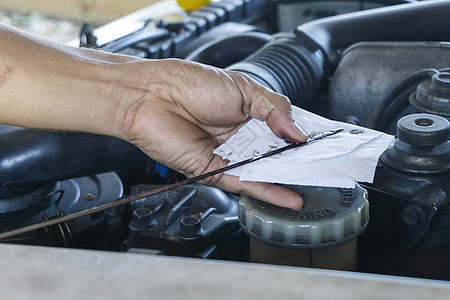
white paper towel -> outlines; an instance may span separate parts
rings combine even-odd
[[[394,137],[390,135],[365,128],[341,122],[332,121],[299,108],[293,107],[292,115],[295,122],[307,134],[311,136],[337,128],[346,128],[343,132],[320,140],[299,148],[293,149],[229,171],[226,174],[238,176],[240,180],[292,184],[336,187],[353,188],[356,182],[372,182],[379,156],[393,143]],[[285,141],[275,136],[264,122],[252,119],[236,133],[214,151],[232,164],[287,145]]]

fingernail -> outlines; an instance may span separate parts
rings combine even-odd
[[[295,126],[297,130],[300,134],[301,135],[305,137],[308,135],[295,123],[294,122],[294,126]]]
[[[303,199],[299,199],[301,200],[296,202],[298,203],[294,203],[296,204],[292,206],[291,209],[296,210],[301,210],[303,208],[304,204]]]

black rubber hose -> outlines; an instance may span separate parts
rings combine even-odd
[[[394,88],[391,91],[380,103],[375,111],[373,111],[369,119],[377,120],[375,128],[377,130],[385,130],[385,127],[404,109],[409,105],[409,96],[411,92],[415,90],[418,84],[427,79],[431,78],[434,74],[440,72],[437,70],[432,68],[428,68],[413,73],[408,76]]]
[[[247,74],[260,83],[273,90],[289,97],[293,104],[299,106],[307,108],[310,107],[316,98],[324,77],[323,67],[324,63],[323,57],[318,49],[311,48],[308,44],[300,42],[296,39],[295,35],[286,33],[275,37],[274,41],[268,43],[258,51],[244,60],[228,67],[228,69],[243,72]]]
[[[272,89],[289,97],[293,104],[301,107],[310,108],[315,101],[326,78],[331,75],[338,62],[338,53],[352,44],[363,41],[450,41],[450,33],[449,19],[450,13],[450,1],[424,1],[426,2],[404,4],[395,6],[352,13],[313,21],[299,26],[291,36],[287,35],[277,37],[254,54],[244,60],[227,68],[229,69],[244,72],[260,83]]]
[[[337,62],[339,51],[355,43],[363,41],[450,41],[450,1],[424,1],[408,4],[404,4],[352,13],[321,19],[300,25],[295,31],[299,39],[304,39],[312,41],[322,49],[332,66],[334,66]]]
[[[416,91],[417,85],[426,80],[430,80],[434,74],[444,72],[449,72],[450,68],[437,69],[427,68],[413,73],[408,76],[396,86],[392,90],[382,101],[378,106],[378,109],[373,112],[368,120],[377,120],[377,122],[373,129],[384,131],[387,127],[403,109],[410,105],[409,98],[410,94],[414,91]]]
[[[250,32],[238,35],[227,37],[220,40],[207,43],[197,49],[185,57],[186,60],[194,61],[222,68],[228,67],[228,66],[245,58],[256,51],[272,39],[272,36],[268,34],[260,32]],[[239,44],[239,47],[235,46]]]
[[[90,175],[105,172],[140,168],[144,169],[149,158],[139,149],[133,145],[119,139],[107,136],[79,133],[73,133],[55,132],[22,128],[3,125],[0,128],[0,198],[7,196],[13,196],[15,187],[34,186],[66,179]]]

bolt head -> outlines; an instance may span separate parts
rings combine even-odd
[[[137,226],[142,227],[149,227],[153,226],[157,223],[156,222],[154,218],[152,210],[148,208],[144,207],[140,208],[137,208],[133,213],[133,221]]]
[[[202,227],[201,226],[201,222],[199,218],[191,216],[184,216],[180,221],[180,225],[179,236],[183,238],[191,238],[200,237],[203,233]]]
[[[422,217],[422,212],[418,207],[414,206],[410,206],[404,209],[402,216],[403,220],[406,225],[412,226],[416,225],[420,223],[421,215]]]

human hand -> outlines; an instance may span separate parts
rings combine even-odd
[[[211,152],[251,118],[263,119],[277,136],[293,142],[302,142],[306,138],[294,125],[290,117],[290,104],[286,97],[274,93],[256,83],[245,75],[181,60],[147,60],[58,44],[0,25],[0,42],[3,46],[0,61],[0,123],[35,128],[91,132],[119,137],[135,144],[154,159],[191,177],[225,166],[228,162],[217,156]],[[239,181],[237,177],[221,174],[201,182],[237,193],[243,193],[267,202],[292,208],[301,208],[302,198],[294,192],[272,184]]]
[[[229,162],[214,154],[213,150],[225,141],[252,117],[264,121],[278,137],[294,142],[303,142],[307,138],[294,124],[290,116],[290,103],[287,98],[268,90],[245,75],[237,72],[226,71],[190,62],[177,60],[152,61],[148,68],[142,64],[133,66],[143,79],[141,70],[148,69],[152,74],[147,81],[140,82],[144,89],[133,89],[137,92],[130,102],[123,119],[123,138],[135,144],[154,159],[190,177],[195,176],[224,167]],[[241,193],[281,206],[297,209],[302,207],[303,201],[297,193],[273,184],[241,181],[235,176],[220,174],[204,180],[201,183],[218,187],[232,192]]]

